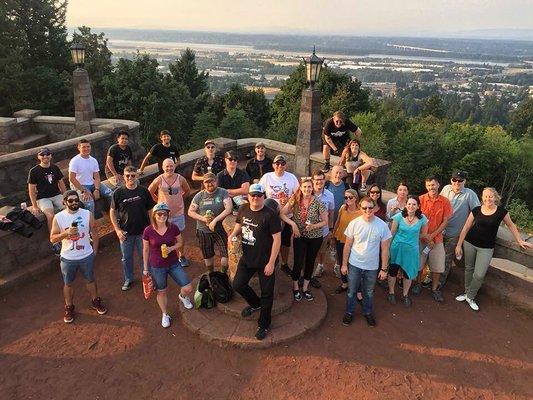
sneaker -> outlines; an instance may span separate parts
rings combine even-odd
[[[314,298],[312,294],[310,291],[305,291],[303,294],[303,295],[307,301],[313,301],[314,299]]]
[[[339,279],[341,279],[341,273],[340,268],[341,268],[339,264],[335,264],[333,269],[335,276]]]
[[[189,267],[190,263],[190,261],[184,256],[183,256],[179,258],[179,261],[182,267]]]
[[[171,317],[167,314],[163,313],[165,314],[162,314],[162,319],[161,323],[162,327],[166,328],[170,327],[171,323]]]
[[[426,288],[430,288],[432,285],[432,280],[430,276],[428,275],[424,280],[422,283],[422,287]]]
[[[182,302],[183,306],[187,309],[192,309],[193,307],[193,305],[189,298],[190,297],[183,297],[180,292],[180,294],[178,296],[180,301]]]
[[[74,320],[74,305],[65,305],[64,310],[64,322],[67,323],[72,323]]]
[[[455,299],[456,301],[461,302],[465,301],[467,298],[466,294],[460,294],[462,295],[458,295]]]
[[[340,285],[334,290],[335,294],[340,294],[347,291],[348,287],[344,287],[341,285]]]
[[[312,277],[310,280],[310,285],[314,288],[319,288],[321,287],[321,283],[320,282],[316,277]]]
[[[302,295],[300,291],[301,290],[293,290],[293,294],[294,300],[299,301],[301,301],[302,297]]]
[[[61,252],[61,248],[62,248],[60,241],[59,243],[56,243],[52,244],[52,250],[55,255],[59,256]]]
[[[360,189],[358,189],[362,192],[366,192],[367,191],[367,187],[366,184],[362,183],[361,182]]]
[[[128,291],[130,289],[133,282],[128,280],[125,280],[121,288],[122,291]]]
[[[467,297],[466,296],[466,301],[472,310],[477,311],[479,311],[479,307],[476,302],[472,299],[470,299]]]
[[[282,264],[280,268],[280,269],[290,277],[291,277],[292,273],[292,271],[288,264]]]
[[[412,301],[409,296],[403,296],[402,299],[402,301],[405,306],[406,307],[410,307],[412,305]]]
[[[444,299],[440,291],[438,290],[434,290],[436,291],[432,291],[431,294],[434,300],[438,302],[443,302],[444,300]]]
[[[324,271],[324,265],[320,263],[318,263],[314,271],[313,276],[318,278],[321,277]]]
[[[257,340],[261,340],[265,339],[268,333],[268,330],[264,328],[258,327],[257,331],[256,332],[255,337]]]
[[[396,305],[396,299],[395,294],[391,293],[389,293],[387,299],[389,303],[394,305],[395,303]]]
[[[103,300],[99,297],[98,297],[92,300],[92,308],[97,311],[97,312],[99,315],[103,315],[107,313],[107,309],[102,301]]]
[[[329,160],[327,160],[326,162],[325,160],[324,168],[321,170],[325,173],[329,172],[331,168],[331,165]]]
[[[414,284],[411,291],[413,295],[418,295],[420,294],[422,290],[422,286],[418,283]]]
[[[241,316],[244,318],[249,317],[256,311],[260,310],[261,308],[262,307],[257,307],[255,308],[251,306],[246,306],[241,312]]]
[[[353,315],[348,313],[345,313],[342,320],[343,325],[347,326],[351,324],[353,320]]]
[[[373,315],[371,314],[367,314],[369,315],[365,315],[365,319],[366,319],[368,326],[375,327],[376,325],[376,321]]]

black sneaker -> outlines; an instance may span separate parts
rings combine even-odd
[[[261,307],[257,307],[247,306],[241,312],[241,316],[244,318],[249,317],[256,311],[261,309]]]
[[[324,168],[321,170],[325,173],[329,172],[331,168],[331,165],[329,160],[327,160],[326,162],[325,160]]]
[[[310,280],[310,285],[314,288],[320,288],[321,286],[321,284],[317,277],[312,277]]]
[[[366,319],[368,326],[375,327],[376,325],[376,321],[373,315],[371,314],[367,314],[369,315],[365,315],[365,319]]]
[[[347,326],[351,324],[353,320],[353,315],[348,313],[345,313],[342,320],[343,325]]]
[[[408,297],[410,296],[403,296],[402,300],[404,305],[407,307],[410,307],[412,304],[412,300]]]
[[[389,293],[387,298],[389,303],[394,305],[395,303],[396,305],[396,299],[395,294],[391,293]]]
[[[301,301],[302,297],[302,295],[300,291],[301,290],[293,290],[293,294],[294,300],[299,301]]]
[[[292,275],[292,271],[288,264],[282,264],[280,268],[280,269],[290,277]]]
[[[307,301],[311,301],[315,299],[314,298],[311,292],[309,291],[305,291],[303,294],[303,295]]]
[[[265,339],[268,333],[268,330],[264,328],[258,327],[257,331],[256,332],[255,337],[257,340],[261,340]]]
[[[414,284],[411,291],[413,295],[418,295],[420,294],[422,290],[422,286],[418,283]]]
[[[444,299],[440,291],[438,290],[434,290],[436,291],[432,291],[431,294],[434,300],[438,302],[444,302]]]

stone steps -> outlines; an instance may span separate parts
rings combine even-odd
[[[48,135],[44,134],[34,134],[32,135],[28,135],[15,141],[9,143],[9,147],[11,152],[15,152],[33,148],[44,145],[48,142]]]

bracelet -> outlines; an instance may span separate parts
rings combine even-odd
[[[379,269],[384,272],[388,272],[388,269]]]

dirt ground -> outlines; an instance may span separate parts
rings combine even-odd
[[[176,304],[177,292],[171,293],[173,325],[165,330],[160,325],[160,315],[155,299],[143,300],[141,286],[137,284],[128,292],[121,292],[122,274],[118,246],[112,245],[102,249],[97,258],[97,277],[100,293],[109,308],[108,315],[99,316],[88,308],[89,298],[79,275],[76,284],[75,302],[78,314],[74,323],[68,326],[62,322],[62,286],[59,271],[36,282],[32,282],[0,299],[0,399],[223,399],[533,399],[533,323],[531,317],[479,295],[481,311],[477,313],[453,299],[461,288],[451,283],[444,292],[446,303],[437,305],[426,291],[414,299],[413,307],[406,310],[402,304],[388,305],[384,289],[376,288],[375,311],[378,327],[370,328],[359,314],[349,328],[341,325],[345,296],[331,294],[338,283],[331,272],[322,279],[328,302],[328,316],[317,330],[291,343],[264,350],[223,349],[205,342],[182,325]],[[190,225],[187,230],[188,255],[194,260],[201,260]],[[191,277],[203,272],[201,264],[195,261],[188,270]]]

